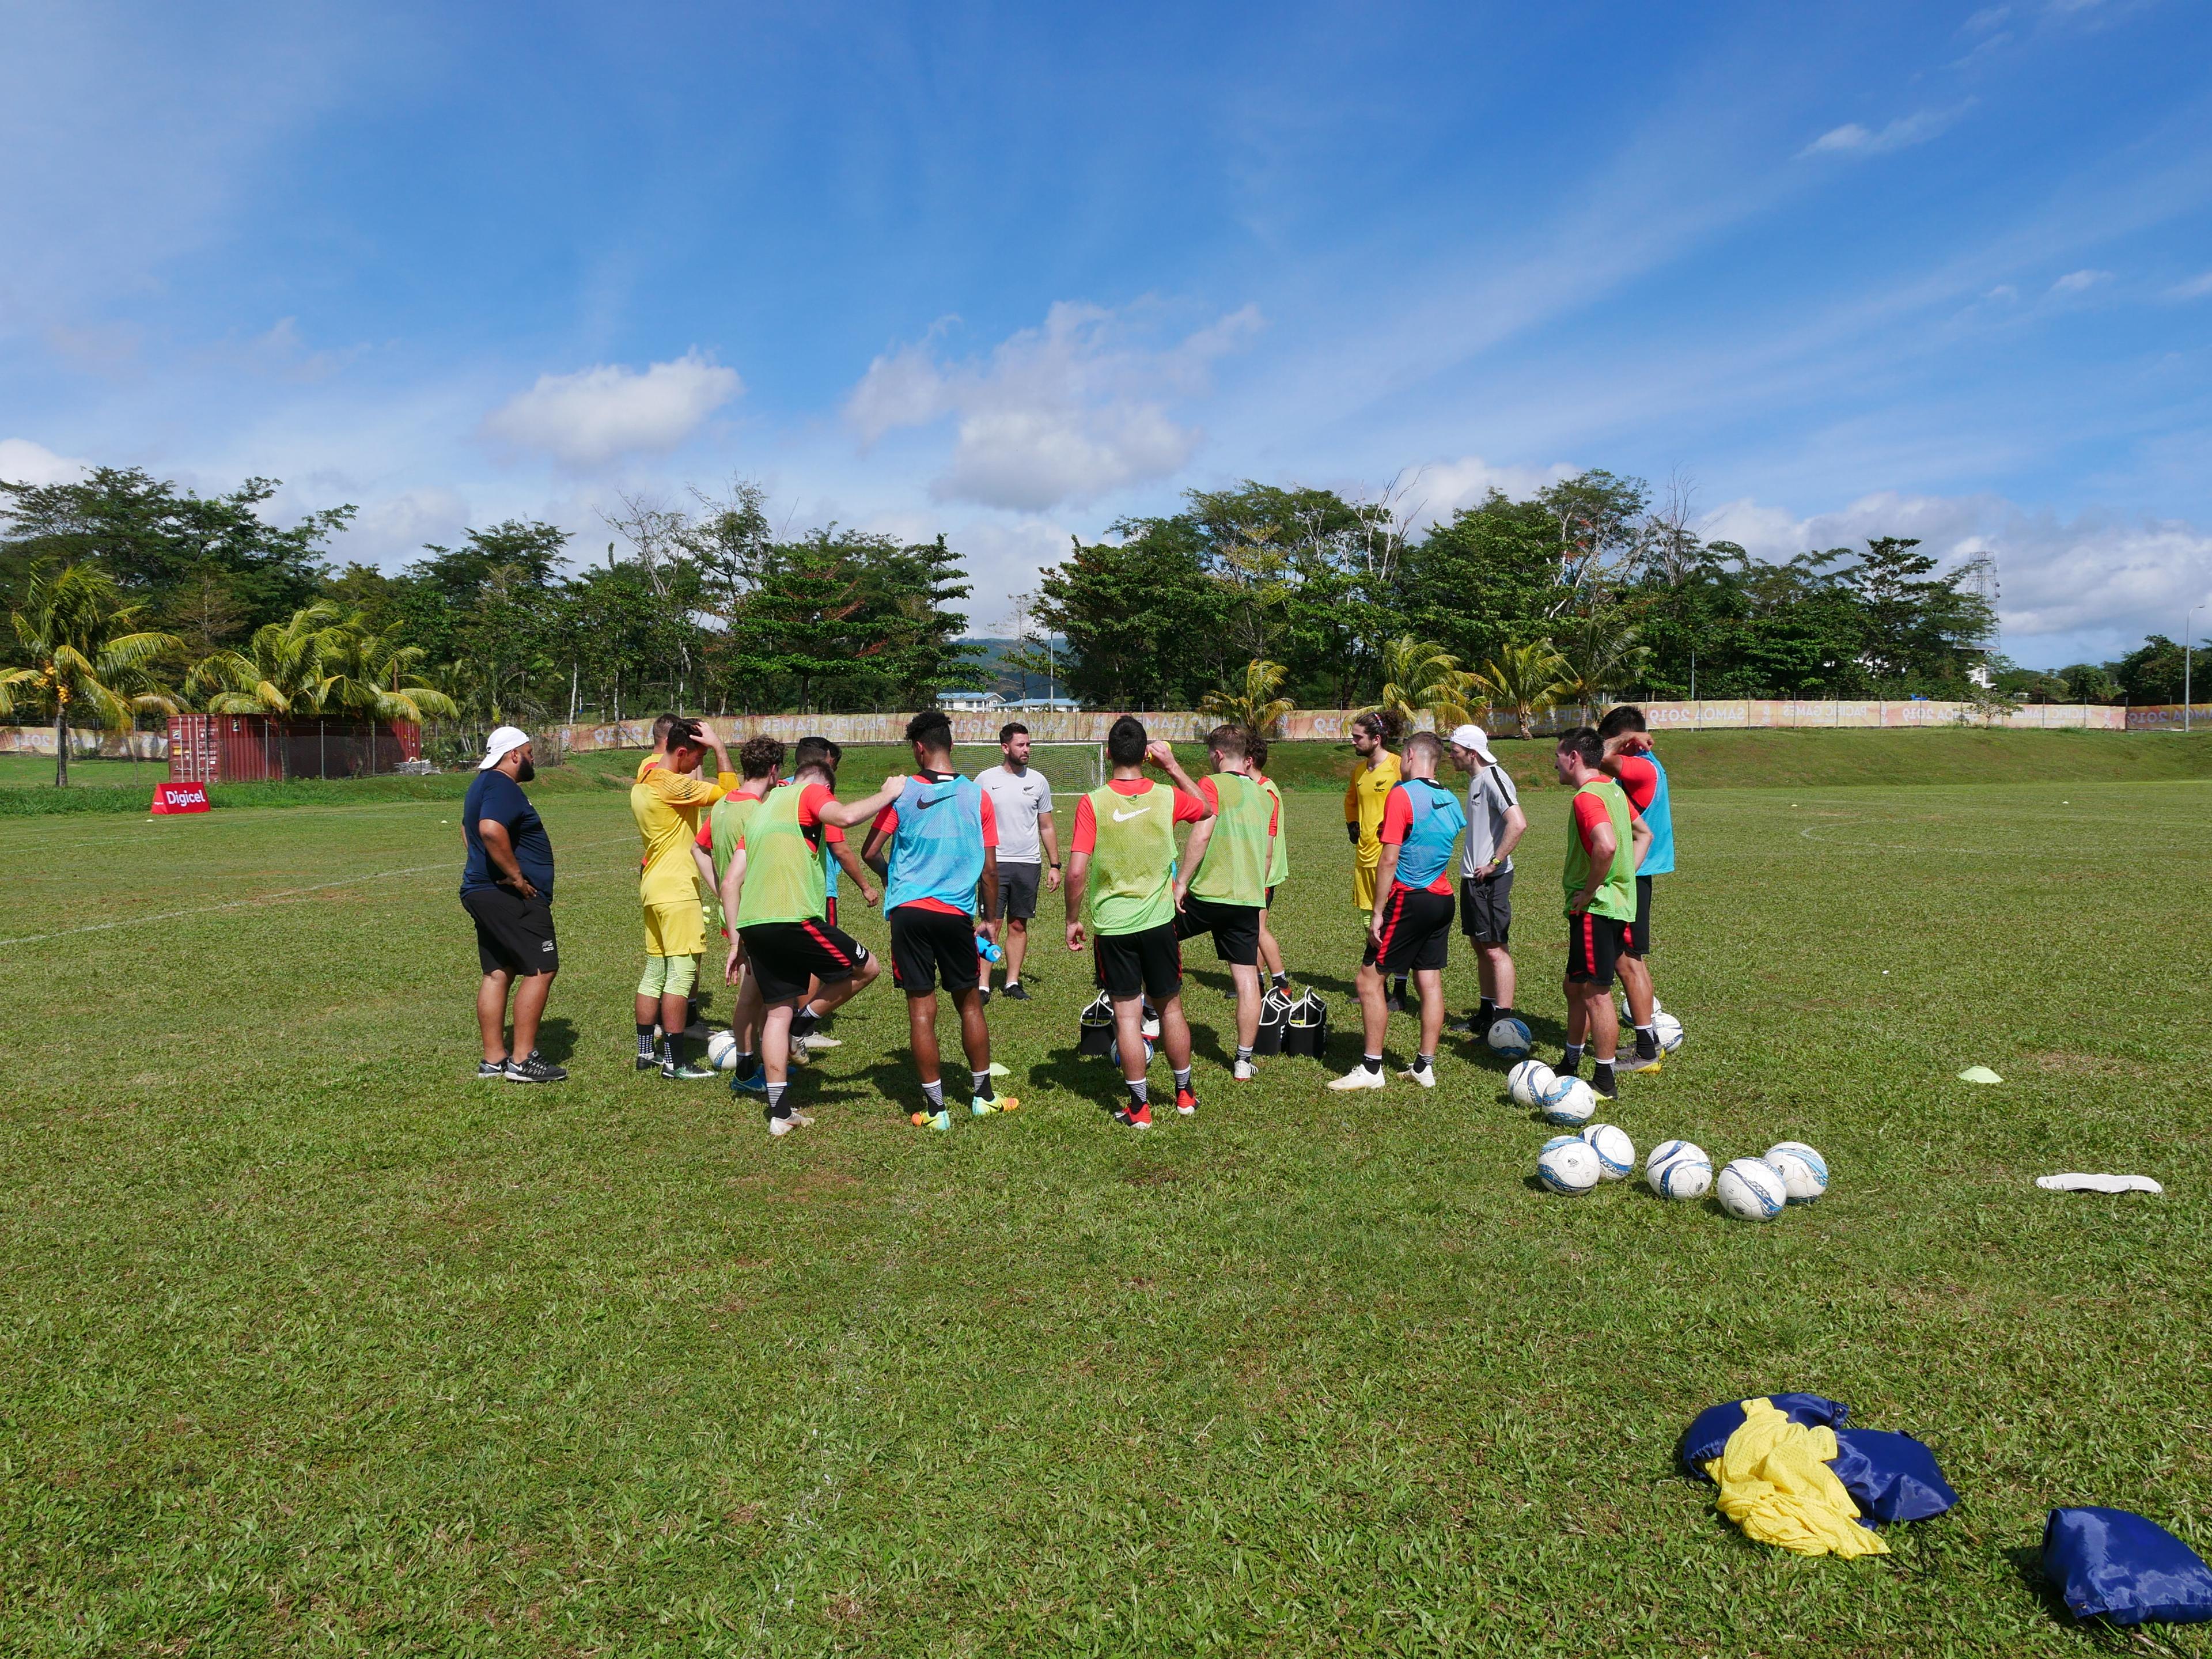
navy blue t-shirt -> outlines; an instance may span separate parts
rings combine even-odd
[[[496,867],[488,859],[477,826],[487,818],[506,827],[518,867],[544,898],[550,900],[554,885],[554,860],[549,837],[538,813],[517,783],[501,771],[480,771],[467,790],[463,809],[467,854],[461,888],[463,894],[498,885]]]

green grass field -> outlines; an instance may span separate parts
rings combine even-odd
[[[549,790],[564,960],[545,1044],[575,1075],[554,1090],[478,1084],[452,801],[0,822],[10,985],[0,1297],[0,1651],[21,1655],[1084,1653],[2065,1654],[2117,1646],[2056,1614],[2032,1567],[2045,1510],[2081,1502],[2138,1509],[2212,1553],[2204,1018],[2204,782],[2067,782],[1907,787],[1685,788],[1676,798],[1684,867],[1663,884],[1656,970],[1688,1047],[1608,1113],[1642,1147],[1680,1134],[1723,1158],[1808,1139],[1836,1171],[1831,1196],[1763,1228],[1620,1185],[1570,1200],[1531,1188],[1543,1127],[1504,1100],[1498,1069],[1452,1048],[1438,1089],[1332,1097],[1315,1062],[1279,1060],[1242,1091],[1226,1080],[1227,974],[1191,954],[1202,1113],[1137,1135],[1107,1121],[1114,1077],[1070,1052],[1088,971],[1043,933],[1030,1004],[990,1011],[1019,1113],[927,1136],[909,1128],[902,1012],[886,979],[837,1020],[844,1042],[798,1085],[817,1127],[777,1143],[717,1084],[673,1086],[630,1071],[635,838],[616,790]],[[1788,1388],[1823,1392],[1936,1448],[1963,1502],[1863,1563],[1798,1559],[1748,1544],[1672,1462],[1678,1432],[1706,1404]],[[1357,1052],[1346,995],[1358,943],[1334,800],[1293,796],[1294,873],[1275,915],[1295,969],[1339,1005],[1338,1070]],[[1559,791],[1534,794],[1516,950],[1545,1051],[1558,1039]],[[2032,1177],[2069,1168],[2154,1174],[2164,1200],[2044,1194]],[[2212,1652],[2201,1629],[2128,1651]],[[1992,1090],[1953,1080],[1978,1061],[2008,1079]],[[1463,953],[1449,975],[1456,1010],[1474,994]]]

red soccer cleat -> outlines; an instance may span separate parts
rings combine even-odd
[[[1195,1115],[1198,1103],[1194,1091],[1186,1088],[1177,1090],[1175,1101],[1176,1109],[1178,1114],[1186,1117]]]

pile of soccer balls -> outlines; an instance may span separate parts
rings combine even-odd
[[[1780,1141],[1759,1158],[1737,1158],[1723,1166],[1716,1180],[1711,1162],[1703,1149],[1686,1140],[1669,1139],[1655,1147],[1644,1161],[1644,1179],[1654,1192],[1663,1197],[1693,1201],[1711,1193],[1725,1212],[1741,1219],[1771,1221],[1790,1204],[1812,1202],[1826,1193],[1830,1180],[1820,1153],[1802,1141]],[[1636,1171],[1637,1151],[1629,1136],[1616,1125],[1591,1122],[1601,1097],[1580,1078],[1559,1078],[1543,1062],[1531,1059],[1515,1065],[1508,1075],[1508,1090],[1515,1102],[1540,1111],[1547,1122],[1573,1131],[1547,1140],[1538,1155],[1537,1176],[1549,1191],[1569,1196],[1588,1193],[1604,1182],[1625,1180]],[[1668,1047],[1680,1047],[1681,1028],[1673,1021],[1672,1042]]]

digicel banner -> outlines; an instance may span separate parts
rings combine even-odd
[[[194,782],[178,783],[164,782],[155,786],[150,808],[152,814],[202,813],[211,810],[204,784]]]

